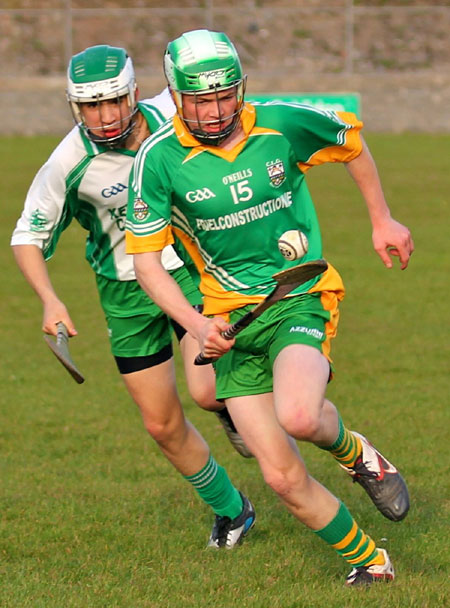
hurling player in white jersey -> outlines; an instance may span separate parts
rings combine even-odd
[[[132,169],[126,227],[127,251],[134,254],[137,279],[154,300],[199,340],[205,357],[215,358],[217,397],[224,400],[241,435],[257,459],[265,479],[292,514],[338,552],[353,567],[345,582],[350,586],[393,580],[394,572],[388,553],[360,528],[344,504],[309,474],[293,439],[308,441],[329,452],[350,476],[362,486],[382,515],[394,521],[402,521],[409,509],[408,489],[400,473],[365,437],[348,429],[325,393],[331,373],[330,343],[337,330],[339,302],[344,294],[343,282],[331,263],[323,274],[303,285],[270,308],[229,342],[220,334],[273,289],[273,273],[301,262],[322,258],[320,228],[304,175],[311,168],[326,162],[343,162],[361,191],[371,218],[374,248],[388,268],[392,266],[391,254],[399,256],[402,268],[406,268],[414,246],[408,229],[390,217],[373,159],[360,134],[362,124],[352,112],[322,112],[300,104],[252,104],[244,101],[246,79],[235,47],[224,33],[201,30],[188,32],[168,44],[164,62],[165,73],[178,113],[142,146]],[[183,243],[199,270],[206,317],[193,310],[161,263],[161,250],[176,239]],[[298,228],[306,233],[310,245],[305,257],[294,262],[285,260],[278,254],[277,237],[289,228]]]
[[[194,486],[203,500],[212,507],[217,521],[226,529],[225,542],[229,548],[239,542],[253,524],[254,514],[251,504],[231,483],[225,470],[216,463],[204,439],[185,417],[176,389],[172,348],[172,331],[176,333],[185,364],[186,378],[191,395],[200,406],[217,412],[230,440],[239,453],[247,457],[251,455],[237,433],[225,408],[215,400],[214,371],[210,364],[204,371],[194,367],[193,360],[199,344],[178,323],[172,322],[148,297],[136,281],[132,257],[125,254],[125,219],[129,173],[136,153],[143,141],[174,113],[174,105],[167,89],[156,97],[139,102],[133,63],[125,49],[106,45],[92,46],[72,57],[68,69],[67,97],[76,123],[37,174],[29,190],[23,211],[14,231],[11,242],[16,260],[23,274],[43,304],[43,332],[56,335],[58,322],[64,322],[71,337],[77,334],[73,320],[54,288],[46,268],[46,260],[52,256],[61,233],[75,218],[87,232],[86,257],[95,273],[100,300],[106,317],[112,352],[129,393],[140,409],[145,427],[174,467]],[[164,266],[178,282],[192,305],[201,306],[201,296],[191,277],[171,246],[163,251]]]

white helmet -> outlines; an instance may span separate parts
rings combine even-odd
[[[132,118],[137,111],[136,98],[136,85],[135,74],[132,62],[125,49],[106,45],[99,45],[88,48],[71,58],[67,74],[67,96],[75,122],[93,142],[113,147],[118,146],[128,137],[134,126]],[[121,116],[118,124],[121,128],[121,134],[111,137],[95,134],[86,126],[80,106],[83,103],[99,103],[104,100],[118,99],[127,95],[129,113],[125,116]]]

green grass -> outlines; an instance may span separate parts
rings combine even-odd
[[[263,483],[256,462],[243,460],[231,449],[214,416],[196,408],[186,394],[182,376],[178,380],[188,416],[203,433],[237,485],[253,499],[258,512],[258,522],[248,540],[236,551],[208,552],[204,547],[212,522],[211,514],[181,477],[174,472],[145,433],[138,412],[125,391],[111,357],[92,274],[84,259],[83,232],[74,225],[63,236],[57,255],[49,263],[52,276],[77,325],[79,336],[72,341],[72,354],[88,380],[81,386],[75,384],[47,349],[41,336],[41,307],[15,266],[8,243],[29,182],[56,142],[55,138],[2,138],[0,145],[3,174],[0,186],[2,220],[0,226],[3,295],[0,301],[1,360],[0,379],[0,606],[7,608],[192,608],[378,608],[433,608],[446,605],[448,569],[448,398],[449,392],[448,281],[450,277],[448,135],[367,135],[395,218],[411,227],[417,248],[408,271],[386,270],[371,249],[370,229],[365,208],[343,167],[330,166],[311,171],[309,181],[323,227],[325,255],[341,271],[348,290],[333,351],[337,374],[328,391],[349,426],[365,433],[401,468],[409,484],[413,508],[405,521],[396,525],[378,514],[360,487],[352,485],[327,454],[308,445],[300,446],[311,472],[345,501],[364,529],[391,553],[398,574],[395,583],[361,592],[342,587],[348,567],[323,543],[293,519]]]

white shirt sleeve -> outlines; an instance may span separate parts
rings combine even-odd
[[[74,167],[74,156],[78,155],[74,150],[73,145],[69,145],[75,133],[71,132],[58,146],[36,175],[28,191],[22,213],[12,234],[11,245],[35,245],[44,250],[51,240],[56,228],[61,221],[65,209],[66,199],[66,177],[70,168]]]
[[[157,108],[163,115],[167,119],[171,118],[175,114],[176,108],[169,90],[167,86],[162,92],[152,98],[144,100]]]

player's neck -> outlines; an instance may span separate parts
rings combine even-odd
[[[226,140],[225,140],[217,147],[227,150],[231,150],[245,138],[245,133],[240,122],[240,120],[235,129]]]
[[[150,134],[150,130],[146,121],[142,113],[138,111],[133,119],[134,121],[134,126],[124,145],[125,149],[132,151],[137,151],[140,147],[143,142]]]

